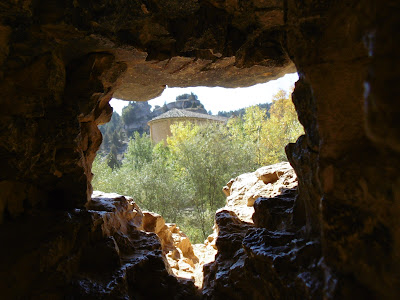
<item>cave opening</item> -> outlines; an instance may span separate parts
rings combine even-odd
[[[170,267],[177,277],[193,280],[197,287],[201,287],[203,280],[203,265],[213,262],[217,251],[216,243],[217,229],[213,232],[215,212],[228,205],[246,226],[252,225],[253,204],[258,197],[271,197],[290,190],[295,193],[296,179],[294,173],[289,171],[288,165],[280,166],[283,170],[272,170],[270,175],[256,175],[262,177],[272,176],[273,180],[267,181],[256,179],[255,171],[262,167],[287,160],[284,148],[288,142],[294,142],[303,131],[291,101],[291,94],[298,74],[291,74],[279,80],[256,86],[234,90],[219,88],[203,88],[168,89],[166,94],[148,102],[130,102],[113,99],[111,103],[115,110],[110,122],[99,127],[104,137],[99,156],[95,161],[92,169],[94,190],[113,192],[132,197],[143,211],[143,230],[156,233],[160,239]],[[252,173],[253,181],[249,186],[242,186],[241,189],[253,189],[245,198],[231,195],[237,193],[238,187],[230,191],[232,182],[226,186],[227,182],[244,173]],[[211,104],[228,98],[224,107],[230,107],[231,111],[218,111],[218,117],[203,123],[201,118],[209,117],[219,107]],[[187,115],[168,115],[177,110],[192,112]],[[236,142],[224,149],[229,140]],[[161,123],[157,128],[151,123],[155,121]],[[232,110],[239,101],[238,110]],[[190,157],[190,161],[185,160],[181,157]],[[153,138],[162,135],[160,140]],[[252,186],[258,184],[258,189]],[[240,154],[248,151],[247,155]]]

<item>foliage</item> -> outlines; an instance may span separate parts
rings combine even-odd
[[[225,199],[221,188],[232,178],[246,172],[252,171],[261,166],[278,162],[286,159],[284,147],[288,142],[293,142],[302,132],[302,128],[298,121],[291,99],[284,92],[280,92],[274,98],[268,113],[266,109],[258,106],[246,108],[243,118],[235,117],[231,118],[226,125],[217,124],[197,125],[190,123],[180,123],[171,126],[172,136],[167,139],[166,146],[162,143],[154,145],[146,134],[135,133],[130,141],[121,166],[107,165],[107,161],[96,158],[93,168],[94,177],[93,184],[94,188],[107,192],[116,192],[133,197],[142,209],[158,212],[169,222],[178,222],[180,226],[189,236],[193,242],[202,242],[212,230],[214,212],[225,204]]]
[[[121,116],[115,111],[112,115],[110,122],[103,125],[99,126],[99,130],[100,130],[103,136],[103,142],[100,148],[101,153],[105,154],[110,152],[113,145],[117,148],[117,152],[119,152],[118,150],[122,148],[123,140],[126,138],[123,130],[123,126]]]
[[[209,234],[213,223],[213,215],[216,210],[224,205],[225,199],[221,189],[229,179],[249,169],[248,162],[250,158],[247,153],[237,148],[226,127],[218,124],[211,124],[200,126],[189,124],[179,124],[172,126],[172,137],[168,139],[168,145],[174,158],[176,166],[176,171],[180,179],[192,193],[188,197],[191,201],[189,209],[193,210],[192,226],[194,223],[200,228],[203,240]]]
[[[187,94],[178,95],[176,98],[176,100],[198,100],[198,96],[197,95],[193,93],[189,94],[185,93]]]
[[[245,150],[252,153],[253,163],[258,166],[267,165],[287,160],[284,148],[288,143],[295,142],[299,135],[303,134],[303,128],[298,121],[296,112],[290,97],[285,91],[281,90],[275,95],[268,111],[258,106],[249,107],[245,111],[243,118],[236,117],[229,119],[227,126],[232,134],[240,143]]]
[[[295,142],[300,135],[304,133],[303,127],[301,125],[298,121],[296,112],[291,99],[291,96],[288,96],[286,92],[280,91],[274,98],[270,110],[270,117],[266,120],[262,130],[262,139],[261,144],[265,146],[267,157],[263,160],[263,164],[269,164],[276,163],[280,161],[286,161],[287,159],[284,150],[285,147],[288,143]]]
[[[129,102],[128,106],[124,107],[123,111],[122,112],[122,119],[124,124],[130,124],[136,121],[135,112],[135,107],[134,102]]]
[[[95,174],[92,181],[92,185],[96,188],[101,187],[102,190],[107,191],[112,191],[114,187],[114,183],[113,180],[115,177],[115,173],[113,173],[113,171],[108,165],[105,159],[100,156],[97,156],[93,164],[92,169],[93,174]]]
[[[226,118],[234,117],[238,117],[242,118],[244,116],[246,109],[247,108],[242,108],[237,110],[231,111],[220,111],[216,114],[219,116],[228,117]],[[271,103],[264,103],[262,104],[257,104],[256,106],[262,109],[265,109],[266,111],[267,117],[269,117],[269,109],[271,105]]]
[[[127,151],[126,150],[124,165],[137,170],[142,170],[143,166],[151,162],[152,158],[152,154],[153,146],[150,139],[145,132],[142,136],[137,132],[135,132],[132,139],[130,140]]]
[[[108,166],[113,170],[121,166],[117,158],[117,154],[115,154],[116,152],[112,150],[115,149],[115,146],[113,144],[112,149],[108,155],[107,155],[105,159],[106,161]]]

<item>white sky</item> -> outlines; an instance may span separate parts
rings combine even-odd
[[[175,102],[177,96],[186,93],[190,94],[192,92],[198,96],[198,98],[204,106],[207,111],[211,110],[212,114],[216,114],[220,111],[230,111],[250,106],[261,103],[271,102],[273,95],[282,89],[287,91],[293,87],[298,78],[297,72],[291,74],[287,74],[277,80],[271,81],[267,83],[260,84],[245,88],[239,88],[231,89],[219,87],[199,87],[177,88],[166,88],[162,94],[162,95],[149,101],[153,108],[157,105],[161,106],[165,103]],[[120,100],[114,98],[110,101],[110,105],[121,115],[123,107],[127,106],[129,102]]]

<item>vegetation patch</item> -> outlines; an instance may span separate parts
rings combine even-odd
[[[183,231],[188,235],[193,243],[201,243],[212,231],[215,211],[226,204],[222,188],[230,179],[244,173],[253,171],[259,167],[287,160],[284,149],[289,142],[294,142],[303,131],[290,98],[285,92],[281,91],[274,98],[269,110],[256,106],[247,108],[242,116],[231,117],[226,124],[208,124],[199,126],[191,123],[179,123],[171,126],[172,136],[168,138],[166,143],[153,144],[149,136],[145,133],[135,132],[129,142],[128,147],[121,164],[112,164],[104,157],[98,156],[93,165],[94,178],[93,183],[94,189],[106,192],[115,192],[133,197],[141,208],[161,214],[167,222],[178,223]]]

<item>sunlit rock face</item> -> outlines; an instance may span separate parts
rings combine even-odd
[[[201,288],[203,281],[203,264],[213,261],[216,253],[215,241],[213,242],[213,234],[202,244],[198,244],[192,245],[189,238],[176,224],[166,223],[163,217],[157,213],[145,211],[142,224],[145,231],[156,233],[160,240],[163,251],[167,259],[171,271],[176,277],[187,279],[195,284],[199,288]]]
[[[1,282],[8,282],[8,298],[42,295],[29,293],[33,288],[59,279],[50,275],[58,269],[69,269],[55,258],[51,263],[38,259],[42,241],[49,235],[56,236],[65,231],[71,215],[73,227],[88,233],[92,227],[84,206],[90,198],[91,164],[102,139],[96,125],[109,121],[111,110],[108,102],[112,95],[128,100],[147,100],[159,94],[165,86],[216,85],[231,87],[246,86],[276,78],[296,68],[300,78],[296,85],[293,100],[306,133],[295,143],[287,147],[288,157],[298,176],[298,195],[294,203],[293,222],[302,227],[307,239],[320,240],[322,247],[319,264],[324,272],[323,297],[330,299],[381,298],[397,300],[400,296],[400,233],[399,222],[400,180],[397,169],[400,164],[400,133],[399,118],[400,106],[397,93],[399,64],[399,5],[394,1],[315,1],[201,1],[79,1],[6,1],[0,5],[0,155],[0,231],[2,242],[0,266]],[[33,236],[18,247],[16,237]],[[25,279],[11,281],[14,274],[25,274]],[[111,263],[115,250],[109,250]],[[73,257],[70,251],[62,257]],[[83,233],[82,239],[92,239]],[[313,252],[307,258],[320,255]]]
[[[321,267],[318,263],[321,257],[321,246],[318,238],[310,238],[305,231],[303,226],[296,223],[294,217],[294,205],[297,194],[297,178],[289,163],[281,163],[261,168],[254,172],[241,175],[231,180],[224,190],[227,196],[227,205],[216,213],[214,235],[217,236],[215,244],[218,251],[214,262],[204,265],[204,272],[203,295],[205,299],[263,299],[267,298],[276,299],[318,299],[322,297],[323,277]]]

